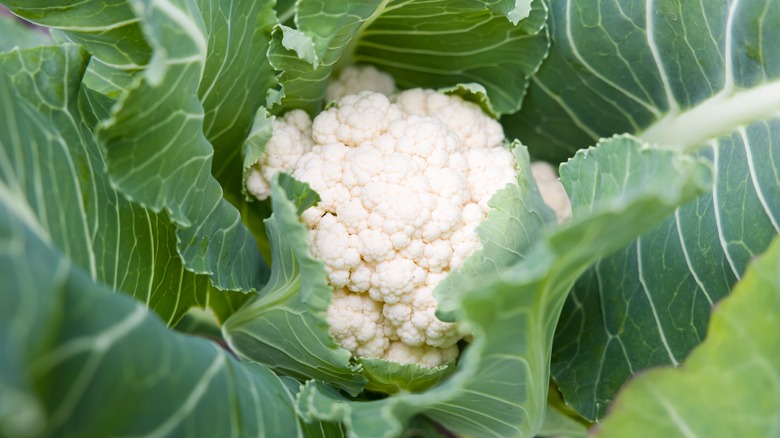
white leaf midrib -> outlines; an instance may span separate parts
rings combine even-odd
[[[670,112],[640,133],[637,136],[646,142],[681,146],[682,149],[688,150],[704,145],[707,141],[735,131],[739,128],[752,122],[780,116],[780,79],[747,89],[727,89],[691,108],[680,112]]]

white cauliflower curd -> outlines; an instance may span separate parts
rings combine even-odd
[[[288,171],[297,179],[308,183],[321,196],[321,202],[303,213],[313,255],[324,262],[334,293],[327,317],[335,340],[356,356],[380,358],[432,367],[453,361],[458,355],[457,343],[461,338],[455,324],[442,322],[435,315],[434,287],[450,272],[482,246],[474,229],[486,218],[489,208],[486,202],[500,189],[515,182],[515,156],[503,145],[504,135],[500,124],[482,112],[477,105],[432,90],[410,89],[392,97],[369,91],[344,95],[309,123],[304,112],[294,111],[274,121],[274,130],[265,155],[248,175],[247,189],[260,200],[269,197],[269,181],[275,172]]]

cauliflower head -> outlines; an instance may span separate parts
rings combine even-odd
[[[344,96],[308,124],[300,112],[289,113],[274,124],[274,133],[264,157],[250,173],[247,186],[260,200],[269,196],[268,182],[275,172],[286,170],[295,178],[308,183],[321,197],[321,202],[302,213],[313,255],[324,262],[334,294],[327,316],[332,337],[355,356],[377,358],[432,367],[453,361],[458,355],[457,342],[462,338],[456,324],[441,321],[435,316],[436,304],[432,290],[454,269],[482,246],[474,229],[486,219],[489,209],[487,202],[499,189],[516,182],[514,155],[504,146],[502,126],[473,104],[432,90],[410,89],[392,98],[370,90]]]

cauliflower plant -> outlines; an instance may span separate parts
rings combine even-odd
[[[502,126],[474,104],[455,97],[424,89],[410,89],[392,97],[372,91],[341,95],[350,86],[331,87],[335,103],[311,121],[303,111],[292,111],[274,122],[273,136],[260,162],[248,173],[247,189],[260,200],[269,197],[269,181],[277,171],[289,171],[296,179],[307,182],[321,197],[321,202],[303,213],[313,255],[324,262],[334,294],[327,315],[332,335],[341,346],[360,357],[371,357],[432,367],[453,361],[458,355],[457,342],[462,338],[455,323],[442,322],[435,316],[436,302],[432,293],[437,284],[482,246],[474,229],[488,216],[488,200],[505,185],[515,183],[515,156],[505,147]],[[341,78],[360,75],[346,71]],[[389,93],[386,85],[379,88]]]

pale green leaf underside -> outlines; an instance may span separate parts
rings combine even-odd
[[[0,435],[14,437],[159,436],[225,437],[230,436],[301,436],[290,394],[282,381],[268,369],[258,365],[239,363],[213,343],[172,332],[143,306],[98,283],[48,243],[27,215],[27,206],[7,196],[5,190],[0,198],[0,340],[0,400]],[[5,80],[0,77],[0,91],[6,88]]]
[[[780,431],[780,343],[776,340],[780,329],[780,242],[776,239],[765,254],[754,260],[730,296],[719,303],[712,316],[705,341],[692,352],[679,369],[666,368],[649,371],[629,383],[616,399],[612,409],[596,431],[596,437],[654,436],[673,437],[727,437],[740,436],[763,437],[777,436]]]
[[[322,379],[354,395],[360,393],[366,381],[360,374],[360,367],[350,364],[350,352],[338,346],[329,334],[329,327],[324,315],[330,302],[331,290],[323,263],[312,257],[305,227],[299,220],[296,206],[280,184],[278,176],[271,182],[273,215],[264,222],[271,244],[273,265],[269,282],[256,298],[249,302],[227,320],[223,327],[223,335],[233,350],[242,358],[264,364],[281,373],[301,379],[313,378]],[[304,187],[303,183],[289,179],[291,186]]]
[[[542,425],[547,401],[548,361],[554,330],[563,301],[577,276],[600,257],[617,249],[662,220],[679,204],[696,196],[707,182],[707,168],[705,164],[670,151],[648,148],[629,138],[619,138],[608,141],[585,154],[579,154],[568,166],[570,175],[576,175],[604,196],[575,199],[575,210],[592,209],[588,216],[577,216],[567,225],[550,231],[531,248],[523,259],[502,274],[488,279],[475,278],[463,286],[466,291],[461,298],[462,319],[473,330],[474,340],[461,356],[457,372],[440,385],[421,394],[403,394],[382,400],[367,402],[349,402],[324,385],[312,382],[305,386],[299,398],[299,409],[304,417],[344,421],[353,436],[392,436],[399,433],[406,421],[418,414],[425,414],[456,433],[477,436],[533,436]],[[613,174],[616,181],[599,179],[598,174]]]
[[[0,56],[0,103],[0,197],[17,206],[41,239],[60,251],[94,279],[131,295],[155,311],[171,325],[192,306],[204,305],[208,280],[184,270],[176,250],[175,228],[166,217],[131,203],[113,189],[105,172],[105,157],[90,131],[90,123],[107,111],[96,98],[83,90],[79,93],[80,80],[88,61],[87,55],[74,45],[17,51]]]
[[[780,51],[774,41],[780,39],[780,3],[756,0],[697,2],[662,0],[635,2],[564,0],[551,5],[551,32],[555,43],[548,59],[535,78],[521,112],[505,121],[506,130],[529,144],[533,156],[558,161],[603,136],[630,131],[647,140],[695,150],[715,168],[712,192],[681,208],[660,227],[600,263],[579,282],[564,309],[552,361],[552,371],[568,403],[591,421],[602,416],[617,390],[632,374],[651,366],[679,363],[703,339],[712,303],[727,294],[751,257],[763,251],[780,228],[780,178],[777,174],[780,139]]]
[[[421,392],[441,382],[453,373],[456,367],[454,363],[432,368],[424,367],[417,364],[401,364],[375,358],[359,358],[358,362],[362,365],[362,372],[368,381],[365,389],[389,394],[393,394],[402,391]]]

